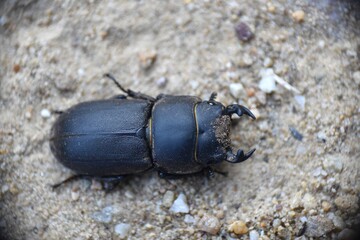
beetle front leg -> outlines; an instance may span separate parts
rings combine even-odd
[[[252,119],[256,119],[256,118],[252,112],[247,108],[241,105],[237,104],[231,104],[224,109],[223,113],[224,115],[228,115],[237,114],[239,117],[245,114],[246,115],[252,118]]]
[[[248,159],[254,153],[256,149],[254,149],[256,148],[252,149],[248,152],[245,154],[244,155],[244,151],[241,149],[238,150],[236,155],[231,152],[233,151],[229,150],[228,149],[227,155],[227,159],[225,160],[231,163],[237,163],[242,162]]]
[[[156,99],[148,95],[144,94],[140,92],[136,92],[130,89],[125,89],[115,78],[112,74],[108,73],[107,73],[103,76],[113,81],[118,88],[129,96],[134,98],[136,99],[140,99],[147,100],[151,102],[154,102],[155,100]]]

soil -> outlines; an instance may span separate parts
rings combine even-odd
[[[331,0],[309,1],[304,0],[206,1],[188,0],[165,3],[158,1],[74,1],[8,0],[0,2],[0,171],[0,233],[3,239],[301,239],[354,239],[360,219],[359,211],[360,63],[360,1]],[[53,111],[66,109],[79,102],[107,98],[120,93],[113,83],[102,76],[109,71],[126,87],[155,97],[161,93],[180,95],[195,95],[207,100],[213,92],[218,92],[217,100],[225,105],[238,103],[249,107],[257,117],[256,122],[244,116],[232,127],[231,136],[233,149],[257,149],[251,159],[239,164],[223,163],[220,170],[228,172],[227,177],[217,173],[211,180],[203,176],[171,180],[160,179],[154,171],[123,182],[111,192],[106,192],[96,180],[80,179],[64,185],[54,191],[50,186],[74,174],[55,160],[49,148],[49,132],[57,116]],[[286,88],[280,82],[270,94],[260,86],[260,71],[270,67],[276,75],[294,88]],[[187,205],[180,214],[170,210],[171,203],[180,195],[180,204]]]

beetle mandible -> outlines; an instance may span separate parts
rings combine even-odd
[[[255,120],[255,117],[248,108],[237,104],[232,104],[226,107],[219,102],[215,101],[216,93],[212,93],[210,99],[205,101],[193,96],[177,96],[161,94],[155,98],[142,93],[123,88],[115,78],[109,74],[104,75],[111,80],[127,95],[119,95],[107,100],[99,100],[80,103],[61,113],[51,129],[50,147],[54,155],[62,164],[75,171],[78,175],[111,178],[141,173],[151,169],[157,170],[160,177],[177,177],[202,172],[224,161],[232,163],[238,163],[246,160],[254,153],[255,148],[245,154],[243,150],[239,149],[236,154],[232,153],[230,135],[231,117],[234,113],[239,116],[246,115]]]

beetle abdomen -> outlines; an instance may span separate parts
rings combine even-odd
[[[62,114],[52,128],[51,148],[58,160],[78,173],[101,176],[123,175],[141,172],[146,170],[152,167],[151,155],[146,138],[146,129],[151,110],[152,104],[145,100],[112,99],[87,102],[79,104],[71,108]]]

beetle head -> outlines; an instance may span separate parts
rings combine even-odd
[[[212,99],[209,101],[204,101],[197,104],[195,110],[195,114],[197,125],[197,139],[196,158],[199,163],[206,166],[217,164],[227,159],[227,151],[230,147],[231,141],[229,136],[230,132],[231,119],[229,115],[223,114],[225,107],[220,103]]]
[[[250,110],[245,107],[238,104],[233,104],[226,107],[215,100],[216,95],[214,92],[211,96],[209,101],[204,101],[197,104],[195,110],[195,116],[197,124],[197,146],[196,159],[201,165],[207,166],[217,164],[224,160],[232,163],[236,163],[244,161],[252,155],[255,149],[250,150],[248,153],[244,154],[243,150],[239,149],[236,154],[232,154],[231,145],[230,132],[231,118],[232,114],[236,114],[239,116],[246,115],[254,119],[255,117]]]

